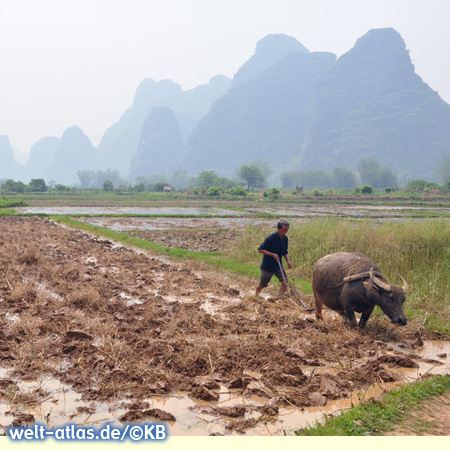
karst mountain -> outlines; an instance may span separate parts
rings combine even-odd
[[[181,168],[193,177],[203,170],[216,170],[220,175],[233,177],[240,166],[258,161],[267,163],[276,176],[287,170],[332,169],[339,166],[355,170],[363,157],[375,158],[403,179],[433,179],[438,161],[450,152],[450,107],[416,72],[403,38],[392,28],[372,29],[356,41],[354,47],[340,57],[328,52],[311,52],[293,37],[279,34],[266,36],[257,43],[254,54],[238,69],[232,80],[219,74],[208,83],[186,91],[171,80],[155,81],[150,78],[143,80],[138,87],[132,103],[119,120],[106,131],[97,149],[93,147],[88,137],[77,126],[72,126],[60,137],[44,137],[32,147],[27,165],[20,165],[14,159],[12,146],[7,136],[0,136],[1,179],[40,178],[70,185],[75,183],[77,170],[117,170],[132,183],[137,178],[166,173]]]

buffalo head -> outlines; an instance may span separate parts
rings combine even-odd
[[[402,287],[392,284],[388,284],[374,274],[374,270],[372,266],[369,273],[369,281],[364,281],[363,283],[369,300],[373,301],[374,304],[378,305],[394,324],[402,325],[406,325],[407,320],[404,314],[402,306],[406,299],[405,295],[409,292],[409,287],[406,281],[399,275],[403,282],[403,286]]]

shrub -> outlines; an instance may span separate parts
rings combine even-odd
[[[59,192],[66,192],[71,190],[72,189],[68,186],[60,184],[56,184],[55,187],[56,191]]]
[[[315,196],[320,196],[321,194],[321,193],[318,189],[314,189],[312,192],[312,195]]]
[[[268,189],[263,193],[263,196],[267,198],[269,197],[273,199],[279,198],[281,192],[280,189],[276,188],[277,187],[273,187]]]
[[[243,197],[247,196],[247,193],[244,187],[240,186],[236,186],[238,187],[234,187],[228,190],[227,192],[234,196],[243,196]]]
[[[385,190],[386,193],[391,193],[393,190],[394,189],[390,187],[386,187]]]
[[[405,188],[405,190],[409,191],[422,192],[427,189],[438,189],[439,185],[436,183],[432,182],[428,182],[422,179],[418,180],[413,180],[409,182]]]
[[[366,185],[361,188],[361,193],[366,194],[372,194],[373,192],[373,187],[369,185]]]
[[[220,196],[221,194],[221,189],[219,187],[213,186],[209,188],[208,187],[207,194],[209,196]]]

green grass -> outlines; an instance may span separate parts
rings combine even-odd
[[[393,429],[395,425],[407,418],[412,410],[419,408],[425,400],[442,394],[450,390],[450,379],[448,375],[432,377],[423,381],[412,383],[390,392],[379,400],[372,400],[354,407],[338,416],[326,418],[324,423],[300,430],[295,434],[303,436],[378,436]]]
[[[26,202],[23,199],[17,198],[12,199],[4,197],[0,199],[0,208],[10,208],[24,206],[28,206]]]
[[[149,203],[164,205],[173,203],[179,206],[184,203],[191,205],[197,203],[201,203],[216,207],[221,204],[226,204],[232,208],[243,208],[248,207],[290,204],[338,204],[408,206],[446,207],[450,206],[450,195],[441,195],[435,196],[422,193],[398,192],[388,194],[381,192],[371,195],[356,195],[351,192],[336,191],[334,196],[326,195],[317,197],[307,193],[296,195],[283,191],[279,199],[261,198],[259,192],[249,192],[247,196],[242,198],[223,195],[217,198],[190,194],[179,192],[164,193],[154,192],[132,193],[118,193],[112,192],[108,193],[98,189],[91,190],[77,190],[63,193],[57,192],[34,193],[28,192],[22,194],[6,193],[1,194],[12,199],[19,196],[28,202],[30,206],[55,205],[63,206],[68,204],[73,205],[113,205],[118,206],[124,203],[128,206]]]
[[[16,215],[16,211],[13,209],[0,209],[0,216],[11,216]]]

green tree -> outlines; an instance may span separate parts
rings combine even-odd
[[[136,192],[144,192],[146,188],[146,185],[143,183],[138,183],[133,186],[133,190]]]
[[[197,181],[199,186],[207,189],[213,186],[215,186],[219,184],[218,182],[220,177],[219,176],[215,170],[202,170],[197,177]]]
[[[114,190],[114,186],[112,182],[109,180],[105,180],[103,184],[103,190],[106,192],[112,192]]]
[[[177,189],[185,188],[188,185],[190,178],[188,175],[186,170],[180,167],[175,167],[177,168],[172,168],[172,174],[171,185],[172,185]]]
[[[238,177],[247,183],[248,189],[264,187],[266,180],[263,173],[262,173],[261,169],[253,165],[244,165],[239,168]]]
[[[119,170],[115,169],[114,170],[108,169],[106,170],[99,170],[94,173],[93,178],[92,184],[96,187],[101,188],[104,184],[105,181],[109,181],[113,184],[113,188],[120,185],[122,181]]]
[[[358,169],[362,184],[364,184],[373,186],[375,188],[384,188],[388,186],[397,186],[397,178],[393,171],[389,167],[385,166],[383,167],[380,162],[376,159],[371,157],[364,157],[359,161],[358,165]]]
[[[47,186],[44,179],[31,179],[31,180],[28,186],[30,191],[35,192],[46,192],[47,190]]]
[[[273,171],[269,163],[268,162],[264,162],[261,160],[254,160],[251,165],[258,167],[261,171],[266,179],[273,173]]]
[[[343,167],[334,167],[331,174],[332,184],[333,188],[340,188],[344,189],[348,188],[352,188],[358,184],[357,178],[355,173],[351,170]]]
[[[422,179],[417,179],[419,180],[413,180],[409,181],[405,188],[408,191],[423,192],[427,184],[427,182],[426,181]]]
[[[26,185],[22,182],[21,181],[17,181],[17,182],[11,179],[6,180],[3,184],[2,182],[1,189],[4,191],[9,192],[24,193],[26,189]]]
[[[95,178],[95,174],[93,170],[86,169],[82,170],[79,170],[75,173],[80,183],[80,185],[82,189],[86,189],[91,187],[93,183]]]
[[[377,178],[377,183],[376,187],[380,188],[384,188],[388,186],[397,186],[398,184],[397,178],[393,171],[389,168],[388,167],[384,167],[379,170]]]
[[[358,170],[362,184],[370,185],[375,186],[376,184],[378,171],[381,169],[381,163],[377,160],[368,156],[361,159],[358,164]]]

